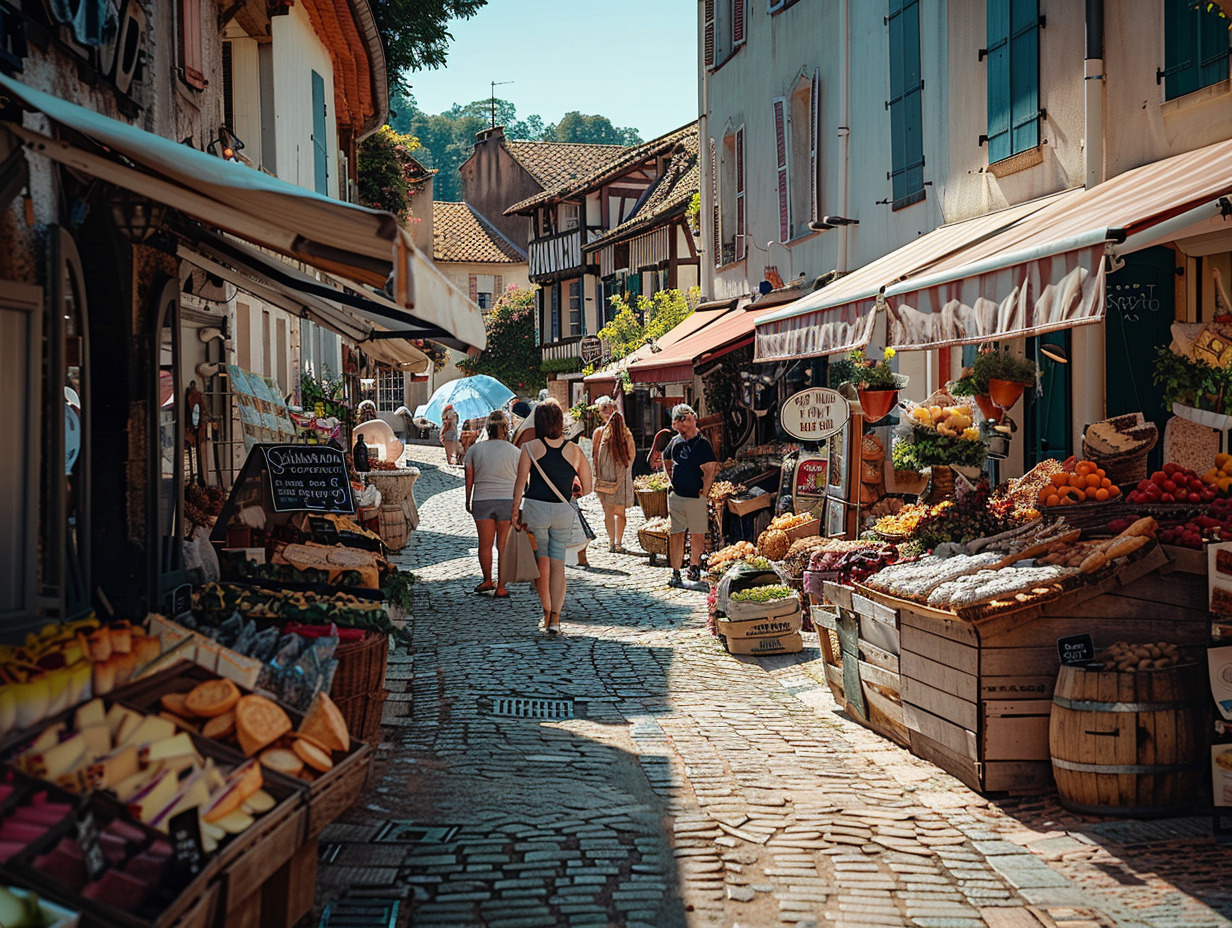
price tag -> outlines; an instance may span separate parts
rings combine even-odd
[[[1082,666],[1093,662],[1095,658],[1095,651],[1090,634],[1082,634],[1058,639],[1057,643],[1061,664],[1069,666]]]
[[[168,832],[172,844],[176,870],[180,872],[195,877],[203,868],[205,855],[202,843],[198,807],[191,807],[171,818],[168,824]]]
[[[77,840],[82,850],[86,870],[89,881],[93,881],[101,877],[106,868],[106,859],[100,844],[97,824],[92,814],[88,811],[83,813],[76,823]]]

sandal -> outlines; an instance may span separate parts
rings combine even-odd
[[[498,587],[493,594],[493,598],[510,598],[510,592],[506,589],[502,591]]]
[[[560,618],[560,613],[552,613],[550,614],[556,618],[555,624],[548,624],[548,634],[553,635],[557,635],[561,633]]]
[[[493,591],[497,589],[497,585],[491,581],[483,581],[473,589],[474,593],[480,594]]]

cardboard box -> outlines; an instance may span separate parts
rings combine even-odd
[[[727,604],[726,617],[729,621],[736,622],[751,620],[762,620],[783,618],[801,612],[801,603],[798,593],[791,596],[767,602],[754,602],[729,599]]]
[[[794,613],[768,618],[761,618],[734,620],[720,617],[717,624],[719,633],[730,639],[739,639],[777,637],[800,632],[802,628],[802,613],[798,608]]]
[[[799,631],[776,637],[764,637],[737,639],[731,638],[724,638],[724,644],[729,653],[754,656],[775,654],[794,653],[800,652],[803,648],[803,640]]]

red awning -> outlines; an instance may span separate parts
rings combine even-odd
[[[679,383],[692,381],[696,364],[714,359],[738,348],[752,343],[756,310],[751,305],[747,308],[734,309],[708,325],[664,350],[631,364],[627,369],[633,382],[658,383]]]

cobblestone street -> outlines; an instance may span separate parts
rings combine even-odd
[[[424,473],[415,489],[422,520],[398,563],[417,575],[412,648],[391,654],[384,739],[367,793],[322,835],[317,901],[399,899],[401,924],[517,926],[595,925],[708,926],[812,925],[1000,928],[1230,925],[1229,853],[1212,842],[1208,817],[1136,823],[1071,815],[1050,797],[986,801],[948,775],[861,727],[837,710],[821,675],[815,635],[807,635],[803,654],[758,659],[729,656],[706,629],[704,594],[666,588],[667,571],[632,556],[608,555],[599,506],[592,496],[582,504],[601,537],[591,548],[592,569],[569,568],[563,637],[552,639],[535,632],[542,613],[532,588],[519,584],[506,602],[472,595],[479,577],[473,524],[464,509],[461,468],[444,466],[440,448],[413,445],[409,453]]]

